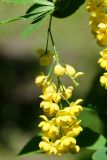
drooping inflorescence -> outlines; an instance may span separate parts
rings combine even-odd
[[[53,154],[60,155],[67,152],[75,153],[79,152],[80,148],[77,144],[76,140],[76,136],[78,136],[83,129],[80,125],[81,121],[77,118],[80,113],[83,109],[81,105],[80,104],[82,101],[82,99],[79,99],[74,102],[70,101],[71,96],[72,98],[73,86],[66,86],[63,84],[61,79],[64,75],[68,77],[77,85],[76,79],[84,73],[80,72],[76,72],[76,70],[71,66],[67,64],[63,66],[57,61],[57,57],[56,59],[54,55],[54,63],[56,60],[56,63],[51,70],[52,77],[50,74],[46,75],[42,72],[35,80],[36,85],[41,87],[42,91],[42,95],[39,96],[42,100],[40,104],[40,106],[43,110],[44,114],[39,117],[43,120],[39,123],[39,127],[41,128],[42,134],[42,140],[39,144],[40,149],[48,154]],[[56,84],[54,81],[55,77],[57,80]]]
[[[90,19],[89,24],[91,28],[91,32],[92,32],[96,39],[98,44],[102,47],[107,47],[107,0],[88,0],[87,7],[87,9],[90,14]],[[107,70],[107,48],[104,49],[104,50],[100,52],[101,57],[98,62],[103,69]],[[101,85],[105,87],[106,90],[107,88],[107,72],[105,72],[103,76],[100,77],[100,81]]]

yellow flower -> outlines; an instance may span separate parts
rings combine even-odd
[[[44,82],[45,81],[47,76],[43,75],[45,74],[40,74],[42,75],[37,76],[35,80],[35,84],[38,86],[42,86]]]
[[[104,67],[106,71],[107,69],[107,59],[101,58],[100,58],[98,62],[99,64],[100,62],[100,65],[103,69]]]
[[[96,0],[98,1],[94,0],[88,0],[86,10],[87,8],[87,12],[88,10],[92,15],[93,12],[98,11],[103,12],[104,11],[104,7],[106,4],[107,3],[103,0]]]
[[[53,139],[59,134],[59,129],[54,123],[54,121],[48,120],[46,116],[42,115],[43,116],[39,116],[43,119],[45,120],[41,122],[40,121],[39,127],[41,127],[43,132],[45,136]]]
[[[73,137],[75,137],[79,135],[81,131],[82,132],[83,131],[82,127],[78,125],[75,124],[71,126],[67,128],[66,127],[66,131],[65,129],[67,135]]]
[[[67,116],[68,115],[72,117],[75,117],[75,115],[71,108],[72,107],[65,107],[65,108],[61,110],[61,109],[57,112],[56,117],[61,116]]]
[[[59,76],[63,76],[65,72],[65,68],[63,67],[59,64],[57,64],[54,69],[54,74],[59,77]]]
[[[57,125],[59,125],[63,127],[70,124],[71,126],[76,120],[76,118],[69,115],[65,115],[59,116],[57,114],[57,118],[55,120]]]
[[[43,108],[43,112],[44,111],[46,115],[51,116],[52,116],[58,112],[59,108],[59,106],[55,103],[50,102],[42,101],[40,105],[41,108]]]
[[[42,137],[43,141],[42,140],[39,144],[40,149],[41,149],[48,154],[57,154],[57,150],[54,143],[48,141],[50,140],[46,137]]]
[[[97,39],[97,43],[102,47],[106,46],[107,44],[107,33],[103,34],[105,33],[99,33],[99,35],[98,33],[96,37]]]
[[[69,66],[71,65],[66,64],[65,69],[65,74],[70,77],[71,77],[75,76],[76,72],[77,71],[73,68],[75,67]]]
[[[103,56],[99,59],[98,63],[100,63],[100,65],[103,69],[104,67],[106,71],[107,69],[107,49],[105,49],[99,53],[101,54],[99,55]]]
[[[72,137],[64,136],[60,139],[60,146],[62,151],[64,152],[68,152],[71,147],[72,145],[72,147],[76,145],[76,139]]]
[[[87,9],[90,13],[90,22],[89,22],[91,29],[92,33],[94,34],[96,39],[97,39],[98,44],[101,46],[106,46],[107,44],[107,15],[105,11],[105,7],[107,7],[107,1],[105,0],[88,0],[87,7]]]
[[[52,103],[52,97],[54,93],[55,95],[56,91],[56,87],[54,83],[51,84],[43,86],[42,90],[43,88],[43,95],[40,96],[41,98],[47,101],[51,101]]]
[[[53,83],[47,86],[44,86],[42,90],[43,90],[43,94],[51,94],[51,95],[55,93],[56,93],[56,85]]]
[[[100,80],[101,86],[104,86],[106,90],[107,88],[107,73],[104,73],[104,75],[100,77]]]
[[[62,99],[66,100],[64,99],[68,100],[70,97],[71,99],[73,88],[74,87],[70,86],[67,88],[64,87],[63,90],[65,91],[62,91]]]
[[[79,114],[83,109],[81,105],[78,104],[84,100],[80,99],[76,100],[78,101],[72,102],[70,106],[72,111],[74,112],[75,116],[78,116]]]
[[[102,51],[100,51],[100,55],[105,59],[107,59],[107,48]]]
[[[61,93],[57,92],[58,93],[53,93],[52,98],[52,100],[56,103],[58,103],[61,99]]]

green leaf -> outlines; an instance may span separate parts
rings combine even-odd
[[[12,18],[4,21],[0,21],[0,25],[1,25],[12,22],[22,19],[22,17],[14,17],[16,18]]]
[[[34,21],[26,28],[25,29],[22,33],[21,35],[24,39],[25,38],[28,36],[34,31],[39,28],[40,25],[46,20],[47,16],[43,16],[39,18],[38,18]]]
[[[105,146],[107,141],[105,137],[102,135],[100,135],[96,141],[92,146],[87,147],[88,149],[97,150],[100,148],[104,147]]]
[[[48,11],[46,12],[42,12],[34,14],[28,14],[21,17],[26,18],[29,20],[34,20],[44,16],[48,13],[50,13]]]
[[[22,4],[33,3],[35,3],[35,0],[1,0],[7,3]]]
[[[36,8],[29,13],[33,14],[41,12],[46,12],[50,10],[53,10],[54,8],[55,7],[47,6],[41,6],[43,7]]]
[[[7,3],[8,3],[21,4],[19,5],[24,4],[28,4],[35,3],[47,5],[53,5],[53,3],[48,1],[49,0],[1,0]]]
[[[104,147],[100,149],[95,152],[92,156],[92,160],[107,160],[107,147]]]
[[[42,136],[38,135],[34,137],[24,146],[24,147],[20,152],[18,155],[31,154],[35,154],[39,152],[40,152],[39,147],[39,142],[41,141],[41,137]]]
[[[47,0],[35,0],[35,3],[44,5],[53,6],[54,6],[54,3]]]
[[[54,14],[54,16],[60,18],[64,18],[71,15],[76,11],[77,11],[80,6],[86,1],[84,0],[59,0],[61,1],[57,0],[55,4],[56,7],[54,8],[56,8]]]
[[[94,131],[94,132],[101,133],[99,134],[103,133],[103,127],[104,127],[102,122],[98,114],[98,112],[95,112],[97,111],[89,108],[90,109],[86,109],[84,106],[85,110],[84,108],[83,113],[82,111],[79,117],[80,120],[81,118],[81,124],[83,127],[87,127]]]
[[[47,5],[36,3],[32,5],[26,12],[26,14],[34,12],[41,12],[43,10],[44,11],[45,10],[49,10],[54,9],[54,4],[52,5]],[[42,7],[43,7],[43,8],[42,9]]]

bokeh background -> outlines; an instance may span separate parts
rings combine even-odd
[[[39,104],[40,100],[38,98],[41,92],[35,85],[34,81],[36,76],[39,72],[43,70],[47,73],[48,68],[45,69],[40,67],[38,61],[37,48],[45,48],[46,42],[46,38],[48,23],[48,21],[42,25],[39,29],[26,39],[22,39],[19,34],[24,30],[25,26],[30,22],[22,20],[24,21],[19,21],[0,26],[0,94],[1,92],[0,99],[0,160],[15,160],[17,155],[20,150],[27,142],[31,138],[36,134],[38,130],[37,126],[38,122],[38,117],[41,112],[39,108]],[[92,113],[84,112],[81,116],[83,125],[89,128],[98,133],[105,134],[103,135],[107,136],[107,130],[106,126],[107,118],[107,92],[100,86],[99,82],[99,78],[103,72],[97,63],[99,57],[99,51],[102,49],[97,45],[93,36],[90,32],[90,29],[88,25],[89,21],[89,16],[85,8],[86,4],[84,4],[75,14],[67,18],[63,19],[59,19],[53,18],[52,33],[53,31],[54,38],[56,45],[62,59],[67,63],[73,65],[78,71],[82,71],[86,74],[79,80],[81,85],[75,89],[73,99],[82,98],[84,99],[84,106],[90,107],[98,110],[99,114],[95,115]],[[20,6],[12,5],[4,3],[0,1],[0,21],[6,19],[20,15],[24,13],[29,6],[30,5]],[[33,159],[38,160],[43,159],[47,159],[46,154],[45,156],[37,155],[38,156],[22,157],[17,158],[23,160]],[[81,159],[81,155],[84,155],[84,160],[88,160],[88,156],[90,153],[86,151],[81,151],[79,155],[73,156],[72,159],[77,159],[77,156]],[[58,159],[65,159],[65,156],[67,156],[67,160],[71,159],[70,154],[63,156]],[[57,159],[57,157],[47,157],[50,159]],[[69,84],[70,84],[70,81],[64,80]]]

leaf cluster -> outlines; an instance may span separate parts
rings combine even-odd
[[[50,15],[59,18],[65,18],[71,15],[76,12],[81,5],[86,1],[84,0],[51,0],[2,0],[3,2],[12,3],[18,5],[29,4],[30,6],[24,15],[17,17],[9,19],[5,21],[1,21],[0,24],[3,24],[15,21],[17,20],[26,19],[31,21],[30,25],[26,28],[22,34],[23,37],[25,37],[27,36],[38,28],[40,27],[40,26]]]

